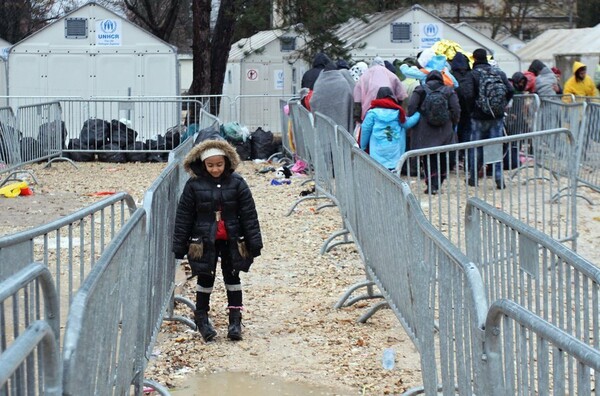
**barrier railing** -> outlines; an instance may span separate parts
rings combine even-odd
[[[137,209],[115,237],[86,278],[72,303],[65,331],[63,353],[63,395],[117,394],[121,395],[129,394],[133,385],[136,394],[140,394],[143,387],[144,352],[146,348],[146,340],[143,336],[147,310],[144,292],[152,285],[139,280],[149,271],[147,246],[143,243],[145,239],[146,213],[143,209]]]
[[[284,133],[279,130],[281,125],[279,112],[275,110],[279,108],[279,100],[290,100],[294,95],[240,95],[235,97],[233,102],[234,110],[231,114],[235,120],[243,121],[243,125],[247,126],[251,133],[259,127],[266,130],[270,130],[275,133]]]
[[[479,360],[487,304],[478,270],[467,258],[427,221],[407,186],[393,174],[377,164],[366,154],[354,147],[352,168],[354,191],[356,201],[359,235],[357,241],[364,255],[366,269],[420,352],[425,394],[436,394],[440,383],[444,393],[471,394],[483,394],[480,388],[481,364]],[[385,223],[385,232],[381,231]]]
[[[38,263],[31,263],[17,270],[9,277],[1,277],[0,288],[0,394],[7,395],[34,394],[38,389],[42,394],[55,395],[62,395],[62,371],[59,354],[59,336],[60,332],[59,309],[59,301],[52,277],[47,267]],[[10,262],[0,259],[3,266]]]
[[[21,137],[17,129],[17,120],[11,107],[0,108],[0,174],[11,173],[22,166],[20,145]],[[7,178],[10,178],[12,174],[8,174]]]
[[[575,250],[577,234],[575,193],[576,189],[575,173],[576,167],[575,139],[567,129],[534,132],[479,141],[408,151],[400,158],[397,170],[405,169],[400,177],[410,185],[413,192],[422,205],[428,219],[452,241],[464,251],[464,211],[468,197],[479,197],[558,240],[569,242]],[[504,188],[498,190],[495,171],[484,166],[475,186],[469,185],[468,170],[468,150],[482,149],[484,165],[502,162],[505,168],[502,176]],[[534,160],[518,161],[515,157],[526,157],[509,151],[505,154],[503,148],[513,146],[528,147]],[[439,194],[429,194],[429,188],[433,182],[443,185]],[[464,166],[456,166],[462,153],[465,160]],[[445,174],[436,171],[443,165],[447,170]],[[562,190],[563,199],[553,199]]]
[[[578,160],[579,167],[577,174],[577,179],[579,183],[596,191],[600,191],[600,103],[596,103],[592,102],[587,104],[585,112],[585,122],[580,133]]]
[[[487,366],[484,345],[488,309],[486,292],[495,287],[494,283],[486,284],[488,272],[483,279],[478,267],[449,238],[455,235],[446,229],[457,224],[433,225],[430,219],[440,215],[425,214],[431,206],[419,200],[406,183],[379,165],[355,145],[349,134],[326,117],[316,114],[321,127],[315,136],[317,146],[337,145],[332,155],[334,188],[332,192],[365,265],[367,279],[361,286],[377,286],[386,300],[375,307],[386,305],[392,309],[419,351],[424,386],[408,390],[405,395],[424,393],[429,395],[446,394],[514,394],[504,388],[492,389],[488,386],[491,375],[501,379],[509,375],[510,368],[494,363],[493,371]],[[564,129],[529,133],[487,142],[470,143],[469,148],[481,144],[500,144],[521,139],[529,141],[537,158],[531,168],[537,171],[530,176],[546,175],[549,169],[566,170],[573,162],[572,135]],[[575,286],[596,290],[581,297],[579,292],[558,297],[562,304],[568,299],[567,311],[578,311],[582,305],[588,304],[581,314],[586,320],[575,314],[577,324],[558,331],[568,337],[566,330],[584,327],[598,318],[598,307],[585,301],[596,301],[597,287],[583,281]],[[524,197],[530,207],[545,203],[539,195],[549,200],[553,194],[540,192],[490,201],[493,206],[515,201],[514,207]],[[578,356],[578,346],[561,345],[562,351],[569,356]],[[538,332],[547,333],[552,326],[536,316]],[[543,369],[531,377],[531,381],[543,380],[549,373]],[[597,336],[583,330],[574,330],[576,335],[596,340]],[[546,179],[536,179],[536,184],[545,184],[554,178],[561,179],[557,172]],[[494,194],[486,195],[486,188],[473,196],[492,199]],[[506,348],[519,349],[509,337]],[[473,250],[470,231],[465,237],[469,242],[469,253]],[[525,293],[532,300],[536,289],[529,288]],[[527,171],[520,169],[515,176],[518,180]],[[503,246],[502,241],[491,240],[493,246]],[[546,236],[552,243],[566,250],[560,243]],[[489,302],[500,296],[489,293]],[[512,257],[518,254],[510,244]],[[566,270],[562,268],[556,272],[566,275]],[[460,231],[465,232],[467,226],[463,223]],[[538,302],[532,308],[549,303]],[[523,183],[530,183],[529,178],[524,178]],[[578,277],[565,275],[568,280]],[[336,138],[326,137],[333,132]],[[518,277],[506,281],[519,281]]]
[[[537,94],[526,94],[522,95],[514,95],[510,102],[504,119],[504,123],[507,135],[513,135],[535,131],[539,130],[537,126],[538,115],[540,104],[540,100]]]
[[[487,387],[484,394],[495,396],[520,395],[586,395],[597,394],[597,381],[600,370],[600,351],[585,344],[535,315],[513,301],[505,300],[498,300],[491,305],[486,322],[485,331],[486,383]]]
[[[0,266],[0,278],[9,277],[32,262],[41,262],[49,268],[54,277],[55,287],[60,299],[58,316],[63,325],[66,318],[59,312],[67,312],[75,294],[110,241],[114,239],[116,234],[127,222],[131,214],[135,209],[135,203],[132,197],[124,193],[118,193],[55,221],[24,231],[0,237],[0,261],[7,264]]]
[[[547,235],[531,227],[502,211],[476,198],[470,198],[467,204],[466,213],[466,224],[467,256],[476,262],[483,276],[488,300],[508,299],[513,301],[594,348],[600,349],[600,305],[600,268],[578,255]]]

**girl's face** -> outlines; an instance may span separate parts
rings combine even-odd
[[[213,178],[217,178],[221,176],[225,169],[225,157],[220,155],[212,156],[205,159],[205,165],[208,172]]]

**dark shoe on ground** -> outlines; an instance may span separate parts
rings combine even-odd
[[[242,340],[242,325],[241,321],[242,317],[240,309],[229,309],[229,321],[228,332],[227,336],[230,340],[234,341],[238,341]]]
[[[502,190],[506,188],[505,183],[502,181],[496,181],[496,185],[497,189]]]
[[[208,342],[212,340],[216,337],[217,333],[210,321],[208,316],[208,312],[203,310],[195,310],[194,313],[196,326],[201,335],[205,342]]]
[[[432,186],[430,190],[430,188],[426,188],[424,191],[424,194],[429,194],[434,195],[438,194],[439,190],[438,187]]]
[[[468,185],[474,187],[478,186],[477,185],[477,181],[475,179],[471,178],[469,178],[468,181]]]

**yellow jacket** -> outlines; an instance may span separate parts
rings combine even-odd
[[[597,96],[598,92],[592,79],[587,73],[585,77],[582,81],[577,81],[575,75],[576,71],[582,67],[585,67],[586,65],[580,62],[576,61],[573,64],[573,74],[566,82],[563,90],[564,94],[572,94],[576,96]]]

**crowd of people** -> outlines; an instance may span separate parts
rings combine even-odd
[[[427,48],[416,56],[390,62],[376,56],[370,64],[360,61],[351,66],[344,60],[333,61],[323,52],[316,54],[312,67],[304,75],[302,79],[301,103],[311,111],[322,113],[354,135],[358,145],[385,168],[395,171],[399,160],[406,150],[425,148],[499,137],[505,133],[505,110],[514,94],[535,93],[541,97],[562,95],[597,96],[600,85],[600,64],[594,74],[594,79],[588,75],[586,65],[578,61],[573,62],[572,76],[561,86],[561,71],[555,67],[550,67],[539,60],[534,60],[526,71],[516,72],[509,79],[484,48],[478,48],[470,55],[457,51],[452,60]],[[438,194],[449,167],[455,166],[454,159],[436,158],[423,161],[426,186],[425,193]],[[459,157],[459,161],[466,161],[467,184],[477,187],[484,162],[483,149],[468,150],[467,158]],[[502,162],[494,163],[492,173],[497,189],[505,189]]]

